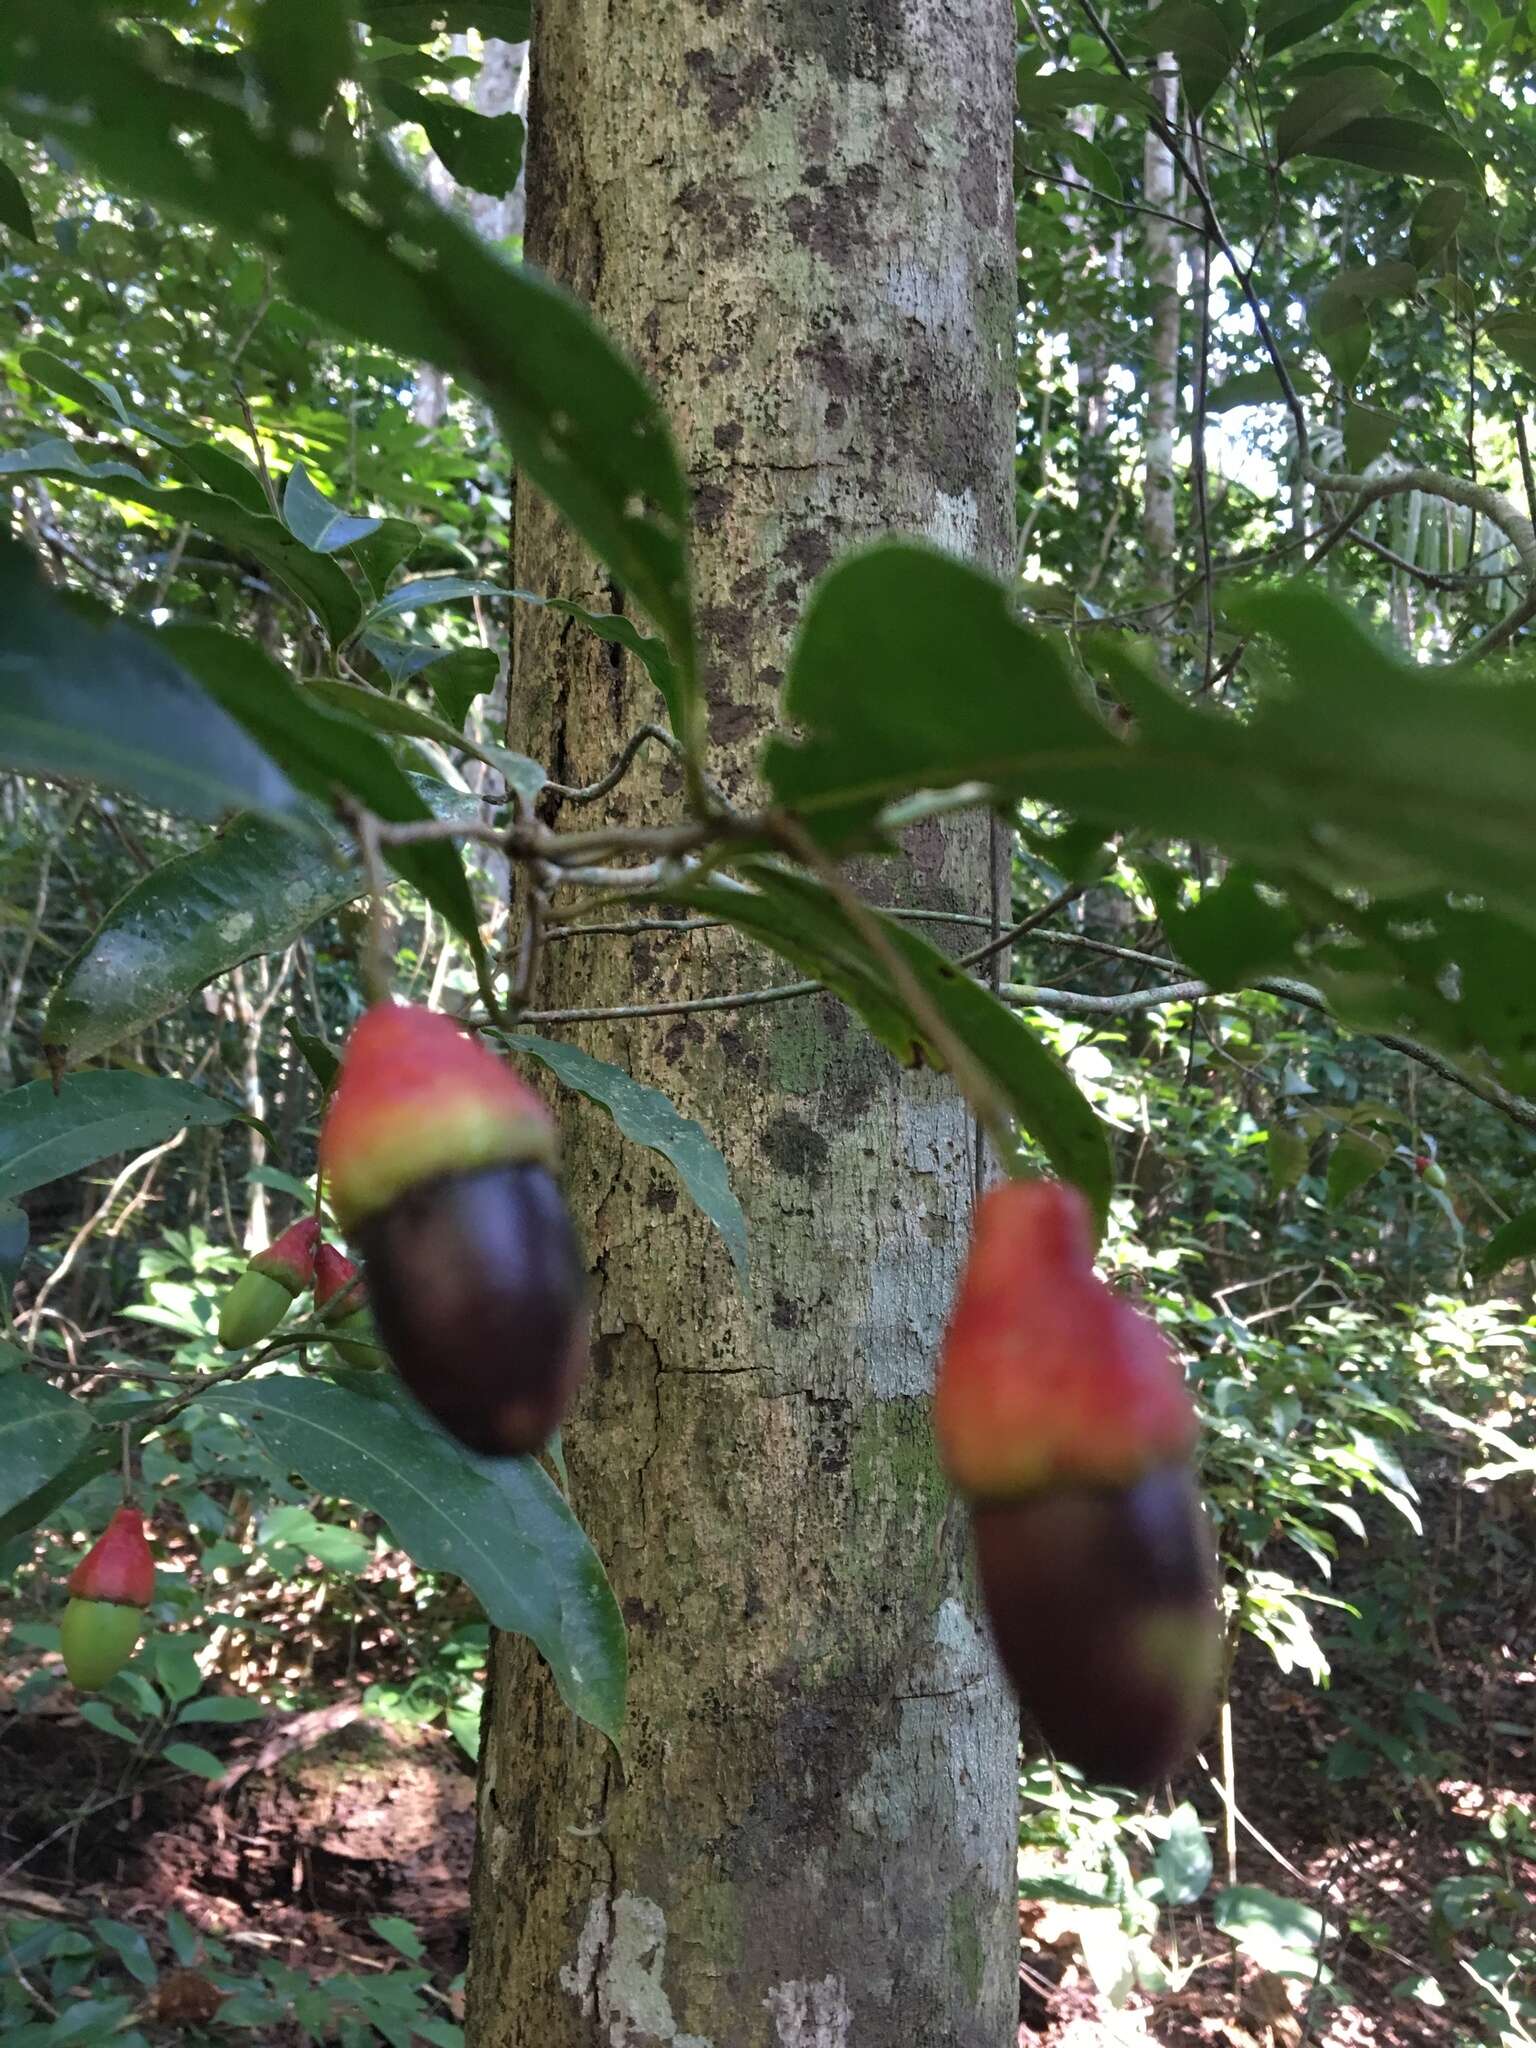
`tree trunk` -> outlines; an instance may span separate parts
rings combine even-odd
[[[1142,529],[1146,586],[1150,597],[1162,601],[1163,606],[1152,623],[1166,654],[1172,622],[1176,569],[1175,493],[1174,461],[1178,405],[1181,309],[1178,291],[1179,236],[1167,220],[1150,218],[1144,222],[1146,280],[1151,303],[1151,341],[1147,368],[1144,434],[1145,477]],[[1145,138],[1143,184],[1147,206],[1171,214],[1175,199],[1175,169],[1172,154],[1150,124]],[[1157,107],[1171,127],[1176,117],[1178,77],[1172,56],[1159,56],[1149,82]]]
[[[743,1296],[717,1237],[665,1170],[585,1102],[563,1103],[568,1189],[595,1267],[594,1370],[566,1436],[574,1502],[606,1561],[629,1624],[633,1681],[623,1760],[569,1716],[525,1644],[497,1642],[482,1770],[470,2009],[474,2048],[783,2048],[1004,2048],[1017,2029],[1014,1821],[1017,1718],[977,1619],[963,1527],[935,1469],[928,1414],[935,1349],[965,1235],[977,1157],[971,1123],[946,1080],[903,1074],[830,999],[583,1028],[583,1043],[666,1092],[721,1143],[750,1217],[753,1272]],[[566,0],[535,24],[527,230],[529,256],[584,297],[660,388],[695,483],[696,569],[715,773],[750,801],[756,748],[776,720],[789,639],[813,579],[842,550],[890,529],[922,534],[1004,572],[1012,568],[1015,290],[1010,182],[1013,16],[1007,0],[690,1],[640,12]],[[515,625],[512,734],[566,784],[594,778],[660,702],[643,674],[567,620],[524,606]],[[729,932],[576,939],[547,948],[540,1005],[631,1003],[741,990],[787,977]],[[891,901],[998,912],[985,830],[928,826],[874,880]],[[543,504],[521,491],[517,511],[517,583],[598,604],[623,602]],[[678,813],[678,774],[657,749],[606,803],[630,823]]]

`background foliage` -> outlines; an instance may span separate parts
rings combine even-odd
[[[577,308],[477,232],[474,196],[516,183],[521,119],[474,103],[486,38],[526,32],[517,5],[80,9],[16,0],[0,72],[0,458],[11,514],[0,647],[0,1045],[0,1262],[11,1285],[0,1431],[0,1560],[15,1599],[5,1666],[12,1714],[54,1711],[62,1579],[136,1465],[161,1555],[153,1637],[81,1722],[124,1756],[115,1797],[229,1772],[243,1725],[348,1701],[476,1748],[485,1620],[533,1638],[572,1709],[623,1743],[624,1625],[553,1461],[474,1467],[400,1395],[339,1360],[301,1316],[263,1354],[232,1362],[213,1338],[219,1290],[313,1195],[314,1134],[338,1049],[386,952],[400,993],[494,1022],[515,1059],[604,1104],[716,1223],[735,1283],[751,1289],[750,1190],[732,1190],[716,1145],[649,1084],[592,1059],[538,999],[528,917],[557,945],[574,901],[633,935],[724,919],[806,978],[742,992],[757,1001],[830,986],[898,1058],[949,1065],[997,1141],[1080,1182],[1106,1218],[1105,1259],[1172,1329],[1200,1391],[1230,1630],[1224,1714],[1200,1766],[1146,1809],[1032,1762],[1020,1835],[1026,1990],[1045,2022],[1069,1955],[1107,1998],[1164,2012],[1278,1976],[1312,2037],[1358,2022],[1404,2038],[1528,2042],[1534,2025],[1530,1307],[1536,1020],[1536,696],[1520,634],[1536,597],[1529,453],[1530,23],[1517,11],[1215,0],[1019,11],[1019,586],[896,542],[832,568],[806,612],[756,816],[721,810],[702,743],[687,584],[688,491],[659,404]],[[451,2041],[455,1991],[397,1916],[372,1916],[398,1968],[310,1978],[183,1917],[54,1919],[2,1889],[8,2040],[273,2037]],[[602,834],[601,790],[560,790],[507,732],[501,663],[511,605],[553,602],[643,666],[685,786],[673,835],[635,849]],[[838,857],[896,846],[913,817],[978,795],[1017,829],[1013,934],[964,913],[898,924],[849,898]],[[514,491],[542,489],[592,545],[643,619],[508,585]],[[43,1827],[6,1874],[58,1877]],[[1160,52],[1179,70],[1170,126],[1147,82]],[[361,906],[389,864],[388,924]]]

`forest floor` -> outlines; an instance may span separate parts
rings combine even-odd
[[[1488,1939],[1487,1930],[1450,1924],[1431,1904],[1436,1884],[1468,1873],[1467,1845],[1487,1842],[1490,1816],[1517,1809],[1536,1822],[1536,1759],[1530,1734],[1536,1695],[1536,1596],[1526,1543],[1524,1572],[1485,1580],[1479,1601],[1437,1601],[1422,1613],[1441,1706],[1414,1743],[1401,1737],[1407,1682],[1392,1658],[1347,1662],[1330,1691],[1281,1673],[1266,1651],[1247,1642],[1234,1682],[1239,1831],[1237,1877],[1326,1912],[1335,1931],[1324,1952],[1332,1991],[1232,1960],[1230,1945],[1212,1926],[1207,1898],[1175,1915],[1176,1958],[1165,1913],[1159,1952],[1194,1968],[1174,1990],[1113,2009],[1082,1970],[1069,1912],[1032,1903],[1021,1910],[1020,2048],[1304,2048],[1454,2048],[1498,2038],[1478,2025],[1464,1964]],[[419,1935],[445,2014],[461,2003],[452,1982],[464,1968],[474,1823],[472,1766],[448,1733],[362,1716],[355,1686],[338,1676],[331,1704],[234,1728],[204,1724],[192,1731],[228,1765],[216,1784],[156,1764],[134,1772],[119,1741],[86,1721],[63,1686],[15,1712],[16,1667],[0,1677],[0,1916],[35,1915],[84,1926],[97,1914],[145,1930],[156,1949],[170,1909],[256,1966],[263,1957],[315,1972],[381,1972],[401,1963],[376,1921],[408,1921]],[[1196,1769],[1173,1791],[1214,1823],[1222,1810],[1210,1777]],[[1506,1857],[1505,1884],[1536,1902],[1536,1862]],[[1365,1759],[1357,1775],[1327,1769],[1330,1750],[1350,1740]],[[1403,1991],[1407,1980],[1435,1977],[1446,1998],[1438,2010]],[[1220,1826],[1215,1827],[1215,1890],[1227,1879]]]

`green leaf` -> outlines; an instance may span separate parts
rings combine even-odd
[[[633,621],[617,613],[596,613],[566,599],[532,600],[546,603],[550,609],[572,617],[606,641],[623,647],[640,659],[665,702],[673,733],[684,740],[688,737],[692,685],[685,674],[679,672],[664,642],[641,632]]]
[[[33,214],[25,192],[18,178],[6,165],[0,163],[0,224],[34,243],[38,241]]]
[[[357,17],[397,42],[430,42],[441,35],[471,30],[514,43],[528,40],[530,33],[530,0],[360,0],[355,9]]]
[[[1180,1804],[1169,1818],[1168,1831],[1158,1848],[1155,1867],[1163,1888],[1163,1903],[1170,1907],[1193,1903],[1202,1896],[1211,1878],[1213,1864],[1210,1844],[1195,1808],[1187,1801]]]
[[[1271,364],[1251,371],[1240,372],[1225,380],[1207,394],[1207,411],[1219,413],[1238,406],[1285,402],[1285,395],[1278,376]],[[1292,385],[1301,396],[1316,390],[1316,381],[1302,364],[1286,364]]]
[[[416,551],[421,539],[421,529],[412,520],[394,517],[380,519],[376,532],[352,542],[350,552],[374,593],[382,592],[394,571]]]
[[[1266,60],[1271,58],[1300,41],[1331,25],[1350,12],[1357,0],[1261,0],[1255,16],[1255,32],[1264,39]]]
[[[354,55],[348,14],[336,0],[263,0],[253,15],[250,50],[254,68],[281,122],[295,130],[318,130],[343,77],[351,70]]]
[[[332,717],[306,698],[258,647],[213,628],[193,626],[166,629],[160,636],[215,696],[278,760],[297,784],[324,801],[339,787],[352,793],[380,818],[392,822],[420,822],[434,815],[420,790],[381,741],[352,722]],[[477,912],[459,852],[447,841],[385,848],[389,864],[439,910],[470,947],[477,962],[484,963]]]
[[[502,586],[486,581],[448,575],[418,578],[398,586],[389,592],[372,607],[364,621],[364,629],[372,629],[382,620],[407,612],[415,612],[471,596],[505,597],[513,595]]]
[[[82,1719],[100,1731],[136,1748],[140,1737],[124,1724],[106,1703],[99,1700],[87,1700],[82,1702],[78,1710]]]
[[[1311,151],[1330,136],[1382,108],[1395,93],[1395,81],[1388,73],[1374,66],[1345,66],[1308,80],[1285,104],[1276,120],[1274,138],[1277,159],[1282,163],[1295,155]]]
[[[1303,1131],[1293,1120],[1286,1118],[1273,1123],[1268,1131],[1266,1145],[1266,1164],[1271,1184],[1277,1193],[1286,1191],[1296,1186],[1307,1169],[1310,1153],[1310,1145]]]
[[[1404,422],[1395,415],[1351,400],[1346,402],[1343,436],[1346,463],[1351,471],[1360,471],[1387,451]]]
[[[517,1032],[503,1039],[510,1049],[527,1051],[550,1068],[564,1084],[607,1109],[625,1137],[670,1159],[693,1200],[719,1231],[743,1283],[749,1266],[746,1218],[731,1187],[725,1158],[699,1123],[681,1115],[664,1093],[636,1080],[622,1068],[591,1055],[575,1045],[552,1041],[531,1033]]]
[[[516,186],[523,159],[524,123],[516,113],[486,115],[450,96],[418,92],[398,83],[383,86],[375,96],[398,120],[419,124],[452,179],[476,192],[495,195],[510,193]]]
[[[275,1377],[230,1384],[212,1396],[218,1407],[245,1425],[278,1464],[298,1472],[313,1489],[369,1508],[386,1520],[396,1541],[425,1569],[455,1572],[474,1589],[493,1625],[527,1635],[548,1663],[562,1697],[573,1711],[616,1741],[623,1716],[628,1667],[622,1618],[597,1556],[553,1483],[534,1460],[471,1461],[447,1437],[392,1403],[354,1394],[326,1381]]]
[[[1327,1173],[1327,1205],[1330,1210],[1342,1207],[1355,1193],[1381,1170],[1392,1156],[1392,1148],[1385,1140],[1359,1130],[1345,1130],[1338,1135],[1330,1154]]]
[[[1385,175],[1406,175],[1443,184],[1463,185],[1479,195],[1483,187],[1482,171],[1471,155],[1442,128],[1399,115],[1374,115],[1330,130],[1324,137],[1307,142],[1304,153],[1346,163]]]
[[[1506,356],[1522,370],[1536,376],[1536,311],[1504,310],[1493,313],[1485,323],[1485,333]]]
[[[243,816],[203,845],[171,859],[133,883],[63,970],[51,993],[43,1025],[43,1043],[75,1065],[133,1036],[186,1001],[197,989],[247,959],[283,951],[314,924],[366,892],[367,882],[348,835],[314,842],[258,819]],[[479,801],[425,776],[411,779],[433,816],[478,818]]]
[[[224,1776],[226,1766],[220,1758],[199,1745],[183,1742],[173,1742],[166,1745],[162,1753],[163,1760],[177,1768],[211,1781],[217,1781]]]
[[[357,685],[330,678],[312,678],[304,685],[304,693],[383,731],[429,738],[454,751],[470,754],[498,770],[510,786],[531,798],[540,792],[547,778],[539,765],[526,757],[494,744],[473,741],[456,728],[408,702]]]
[[[115,1428],[99,1428],[92,1433],[85,1450],[34,1491],[0,1514],[0,1544],[7,1544],[35,1527],[49,1514],[104,1473],[113,1470],[119,1462],[121,1450],[120,1432]]]
[[[800,814],[818,838],[835,843],[858,838],[886,803],[917,790],[977,782],[1012,794],[1016,781],[1015,749],[1111,761],[1121,750],[1102,721],[1085,706],[1057,639],[1019,625],[999,584],[968,564],[908,542],[887,542],[842,559],[815,587],[792,653],[784,705],[785,720],[806,730],[803,744],[772,737],[763,754],[763,771],[776,801]],[[964,689],[935,687],[940,677],[964,678]]]
[[[476,698],[494,687],[498,669],[497,657],[490,649],[464,648],[446,654],[427,669],[426,679],[445,719],[457,731],[462,731],[471,706]]]
[[[1470,1270],[1475,1278],[1486,1278],[1517,1261],[1536,1257],[1536,1207],[1519,1212],[1496,1231],[1478,1251],[1471,1262]]]
[[[1202,112],[1226,79],[1240,54],[1247,34],[1246,14],[1239,0],[1163,0],[1124,33],[1125,40],[1147,51],[1169,51],[1177,58],[1185,92],[1193,114]]]
[[[1241,1885],[1216,1893],[1211,1905],[1216,1926],[1265,1968],[1274,1970],[1295,1969],[1299,1961],[1311,1965],[1325,1930],[1322,1917],[1313,1907],[1283,1897],[1260,1886]]]
[[[412,1962],[420,1962],[426,1953],[423,1942],[410,1922],[398,1916],[379,1915],[370,1917],[369,1925],[376,1934]]]
[[[0,1382],[4,1394],[0,1406],[0,1513],[7,1514],[46,1484],[68,1469],[92,1433],[92,1426],[86,1406],[43,1381],[24,1373],[8,1373]]]
[[[1435,263],[1455,239],[1469,202],[1468,193],[1453,186],[1439,186],[1428,192],[1420,202],[1410,227],[1409,259],[1422,273]]]
[[[907,926],[882,917],[881,928],[954,1032],[991,1076],[1021,1124],[1039,1144],[1060,1175],[1082,1189],[1103,1222],[1112,1185],[1112,1167],[1104,1128],[1065,1070],[1010,1008]],[[905,1065],[943,1066],[942,1058],[891,985],[888,968],[829,892],[816,882],[766,860],[740,862],[738,870],[752,885],[746,889],[718,879],[686,878],[647,899],[701,909],[746,932],[826,984],[854,1008],[872,1032]]]
[[[158,1973],[144,1934],[134,1927],[103,1917],[92,1917],[90,1925],[97,1938],[117,1954],[129,1972],[138,1982],[148,1985],[157,1982]]]
[[[56,1089],[47,1081],[34,1082],[0,1095],[0,1200],[8,1199],[113,1155],[154,1145],[184,1129],[223,1124],[242,1114],[237,1106],[179,1081],[126,1070],[77,1074],[64,1078]]]
[[[321,554],[332,554],[343,548],[353,547],[377,533],[383,523],[379,518],[350,515],[340,510],[317,487],[301,462],[290,470],[283,493],[283,518],[290,531],[309,548]]]
[[[291,808],[296,794],[277,767],[171,657],[159,641],[118,623],[93,628],[47,591],[25,549],[0,541],[0,763],[19,772],[94,782],[127,790],[164,809],[206,819],[243,805],[279,814]]]
[[[224,1725],[244,1723],[265,1718],[270,1710],[258,1700],[237,1696],[214,1695],[191,1699],[175,1716],[176,1725],[208,1723]]]
[[[0,1202],[0,1299],[8,1301],[17,1279],[28,1248],[30,1227],[26,1212],[13,1202]]]
[[[288,1031],[308,1067],[323,1091],[328,1092],[333,1088],[340,1069],[340,1057],[323,1038],[303,1028],[291,1015],[288,1021]]]
[[[50,0],[13,0],[0,64],[0,111],[66,145],[117,189],[127,189],[258,245],[273,259],[284,295],[346,331],[409,359],[434,362],[485,392],[523,477],[552,500],[664,633],[687,691],[690,737],[699,704],[687,558],[688,485],[659,409],[640,378],[573,299],[530,270],[509,268],[463,223],[417,188],[382,144],[366,146],[356,167],[340,152],[317,157],[311,136],[267,119],[264,109],[199,71],[193,52],[126,32],[104,11],[62,13]],[[467,9],[445,0],[429,18],[487,13],[482,0]],[[389,33],[392,15],[375,8],[369,17]],[[510,18],[524,15],[521,6],[490,10]]]
[[[223,446],[191,440],[156,418],[128,404],[112,380],[95,373],[89,375],[48,349],[35,347],[22,350],[19,360],[28,377],[48,391],[65,397],[88,412],[134,434],[147,438],[169,452],[173,463],[221,496],[229,497],[262,520],[269,519],[270,507],[258,472]]]
[[[1017,66],[1016,103],[1019,117],[1026,120],[1039,115],[1055,115],[1081,105],[1100,105],[1145,116],[1152,108],[1151,96],[1142,88],[1115,72],[1078,68],[1065,68],[1046,74],[1026,72],[1022,59]]]
[[[186,524],[217,539],[234,553],[255,559],[317,616],[333,643],[343,641],[355,628],[362,609],[358,594],[339,565],[308,548],[277,519],[217,491],[179,485],[156,485],[129,462],[88,463],[67,440],[52,438],[27,449],[0,453],[0,478],[40,477],[83,485],[105,495],[152,509],[166,527]]]
[[[194,1699],[203,1690],[203,1673],[197,1669],[197,1653],[185,1636],[156,1635],[150,1642],[150,1655],[154,1661],[155,1673],[167,1698],[177,1707],[184,1700]]]

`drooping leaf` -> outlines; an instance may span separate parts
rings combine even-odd
[[[1454,240],[1469,203],[1468,192],[1453,186],[1438,186],[1425,194],[1416,211],[1410,228],[1409,259],[1422,273],[1435,263]]]
[[[46,1516],[120,1462],[121,1438],[118,1428],[106,1427],[94,1429],[79,1454],[0,1515],[0,1545],[8,1544],[36,1527]]]
[[[375,595],[383,593],[391,574],[416,552],[421,540],[421,531],[414,521],[396,517],[380,519],[376,531],[351,543],[350,553]]]
[[[56,1088],[48,1081],[32,1082],[0,1094],[0,1200],[8,1199],[119,1153],[153,1146],[184,1128],[223,1124],[242,1114],[237,1106],[181,1081],[124,1070],[83,1073],[65,1077]]]
[[[1196,1809],[1187,1801],[1180,1804],[1169,1818],[1167,1833],[1157,1850],[1155,1868],[1162,1885],[1162,1902],[1169,1908],[1192,1903],[1202,1896],[1211,1878],[1213,1863],[1210,1843]]]
[[[745,1281],[749,1262],[746,1218],[731,1187],[726,1160],[700,1124],[682,1115],[663,1092],[640,1082],[615,1064],[597,1058],[578,1047],[522,1031],[507,1035],[504,1041],[511,1050],[530,1053],[553,1071],[564,1084],[607,1109],[625,1137],[670,1159],[694,1201],[720,1232],[739,1275]]]
[[[92,415],[102,418],[131,435],[148,439],[168,452],[173,465],[220,495],[231,498],[263,521],[269,518],[271,509],[257,471],[227,448],[191,438],[126,401],[115,383],[95,371],[88,374],[47,348],[35,346],[21,351],[20,362],[28,377],[52,393],[66,397]]]
[[[0,163],[0,224],[34,243],[38,241],[32,210],[23,187],[13,171],[6,165]]]
[[[1059,1174],[1084,1191],[1102,1220],[1107,1211],[1113,1172],[1104,1128],[1065,1070],[1012,1009],[901,922],[881,919],[881,929],[954,1033],[991,1077],[1023,1127],[1044,1151]],[[843,997],[902,1064],[943,1067],[943,1059],[892,983],[890,969],[827,889],[811,879],[766,860],[743,860],[736,867],[751,887],[734,887],[722,880],[685,878],[649,900],[687,904],[747,932]]]
[[[1335,132],[1374,113],[1389,101],[1395,90],[1394,78],[1376,66],[1343,66],[1318,77],[1307,79],[1281,110],[1275,124],[1275,147],[1278,161],[1284,162],[1295,155],[1313,150]]]
[[[434,815],[421,790],[380,740],[351,721],[335,718],[307,698],[257,646],[211,627],[169,627],[160,636],[218,700],[278,760],[297,784],[324,802],[340,789],[351,793],[382,820],[395,823],[422,822]],[[484,961],[476,907],[458,850],[446,841],[385,848],[390,865],[424,895],[468,944],[477,961]]]
[[[1271,364],[1253,370],[1236,373],[1213,388],[1207,395],[1207,411],[1215,413],[1226,411],[1240,405],[1284,403],[1284,394],[1278,375]],[[1293,388],[1303,396],[1316,390],[1316,381],[1302,364],[1286,364]]]
[[[1351,471],[1362,470],[1387,451],[1403,423],[1396,415],[1351,400],[1346,403],[1344,425],[1344,449],[1346,463]]]
[[[1315,1965],[1316,1951],[1326,1931],[1322,1915],[1312,1906],[1253,1885],[1241,1885],[1216,1893],[1211,1906],[1216,1926],[1266,1970],[1294,1970],[1301,1966]]]
[[[1363,1130],[1346,1129],[1338,1135],[1330,1152],[1327,1175],[1327,1205],[1331,1209],[1342,1207],[1358,1190],[1377,1174],[1392,1156],[1392,1147],[1384,1140]]]
[[[576,301],[527,268],[512,269],[413,183],[383,145],[368,146],[356,168],[342,154],[316,155],[312,142],[199,70],[193,52],[121,31],[109,10],[61,10],[50,0],[13,0],[0,59],[0,109],[28,135],[46,131],[114,185],[231,232],[267,252],[286,297],[347,331],[412,360],[432,362],[464,378],[488,396],[523,474],[562,511],[668,639],[686,697],[684,729],[691,737],[698,704],[686,542],[690,492],[656,400]],[[481,0],[468,9],[443,1],[430,18],[486,13]],[[369,18],[393,35],[390,12],[375,7]]]
[[[497,658],[490,649],[464,648],[453,651],[431,664],[425,677],[445,719],[457,731],[462,730],[474,700],[494,687],[498,668]]]
[[[242,806],[285,814],[297,799],[280,770],[156,640],[119,623],[94,628],[46,590],[24,548],[0,541],[0,763],[19,772],[86,781],[127,790],[167,810],[206,819]]]
[[[503,598],[510,594],[501,586],[487,581],[450,575],[416,578],[391,590],[372,607],[364,622],[364,630],[373,628],[381,621],[408,612],[415,612],[467,597],[484,596]]]
[[[338,87],[353,65],[352,37],[346,11],[338,0],[263,0],[253,15],[249,48],[253,69],[280,122],[291,131],[319,131]]]
[[[523,157],[524,123],[516,113],[487,115],[447,95],[421,93],[401,84],[388,84],[375,95],[397,120],[418,124],[454,181],[483,194],[499,195],[511,192],[517,183]]]
[[[1256,33],[1264,39],[1266,60],[1340,20],[1356,4],[1356,0],[1259,0],[1254,23]]]
[[[357,685],[329,678],[315,678],[306,683],[304,693],[384,731],[432,739],[451,750],[468,753],[497,769],[511,787],[530,797],[537,795],[547,779],[537,762],[498,745],[478,742],[413,704]]]
[[[349,838],[309,840],[246,815],[206,844],[174,857],[133,883],[63,970],[50,996],[43,1028],[44,1043],[75,1065],[135,1035],[185,1002],[200,986],[249,958],[282,951],[319,920],[366,892],[366,879]],[[423,777],[414,780],[433,815],[477,817],[477,801]]]
[[[1083,704],[1056,639],[1020,626],[999,585],[977,569],[931,550],[904,543],[884,543],[840,561],[816,586],[792,652],[784,706],[786,721],[806,729],[804,743],[773,737],[763,753],[764,773],[777,802],[800,813],[817,836],[832,841],[852,839],[890,801],[914,790],[977,782],[1012,787],[1015,747],[1112,761],[1118,749],[1106,726]],[[964,679],[964,689],[940,686],[950,677]]]
[[[1470,1266],[1474,1277],[1487,1278],[1514,1262],[1536,1256],[1536,1207],[1520,1212],[1496,1230],[1474,1256]]]
[[[440,36],[470,30],[515,43],[527,40],[530,32],[530,0],[360,0],[355,9],[357,17],[396,42],[430,42]]]
[[[1247,31],[1247,18],[1241,0],[1163,0],[1125,32],[1125,39],[1143,50],[1171,52],[1177,59],[1186,95],[1193,113],[1202,113],[1226,79],[1241,52]]]
[[[1305,1172],[1309,1161],[1310,1147],[1305,1134],[1293,1120],[1286,1118],[1275,1121],[1267,1132],[1266,1151],[1266,1165],[1271,1184],[1276,1192],[1284,1192],[1296,1186]]]
[[[1503,353],[1522,370],[1536,376],[1536,311],[1506,310],[1492,314],[1485,323],[1485,333]]]
[[[1407,175],[1440,184],[1461,185],[1478,194],[1483,188],[1482,170],[1466,149],[1442,128],[1417,119],[1391,114],[1377,114],[1331,129],[1324,137],[1310,140],[1297,151],[1350,164],[1385,175]]]
[[[689,693],[693,685],[678,670],[663,640],[642,633],[632,620],[617,613],[595,613],[567,599],[549,599],[548,607],[576,619],[599,637],[638,656],[665,701],[673,733],[685,739],[689,729]]]
[[[333,641],[342,641],[355,629],[361,609],[359,596],[338,564],[310,549],[276,518],[214,490],[178,485],[157,485],[131,464],[118,461],[86,462],[69,442],[54,437],[26,449],[0,453],[0,478],[37,476],[74,483],[153,510],[167,527],[185,524],[220,541],[233,552],[253,558],[315,614]]]
[[[276,1377],[230,1384],[211,1396],[219,1408],[247,1427],[277,1463],[299,1474],[314,1489],[368,1508],[383,1517],[398,1544],[427,1569],[455,1573],[474,1589],[493,1625],[527,1635],[545,1658],[568,1707],[616,1741],[622,1723],[627,1672],[623,1622],[600,1562],[561,1494],[534,1460],[472,1461],[444,1435],[391,1401],[370,1399],[322,1380]]]
[[[379,518],[347,514],[334,505],[316,486],[302,463],[296,463],[289,472],[283,495],[283,518],[290,531],[310,549],[321,554],[333,554],[344,548],[354,547],[377,533],[382,524]]]
[[[93,1431],[87,1407],[43,1380],[26,1373],[9,1372],[0,1381],[0,1514],[7,1514],[71,1466]]]

